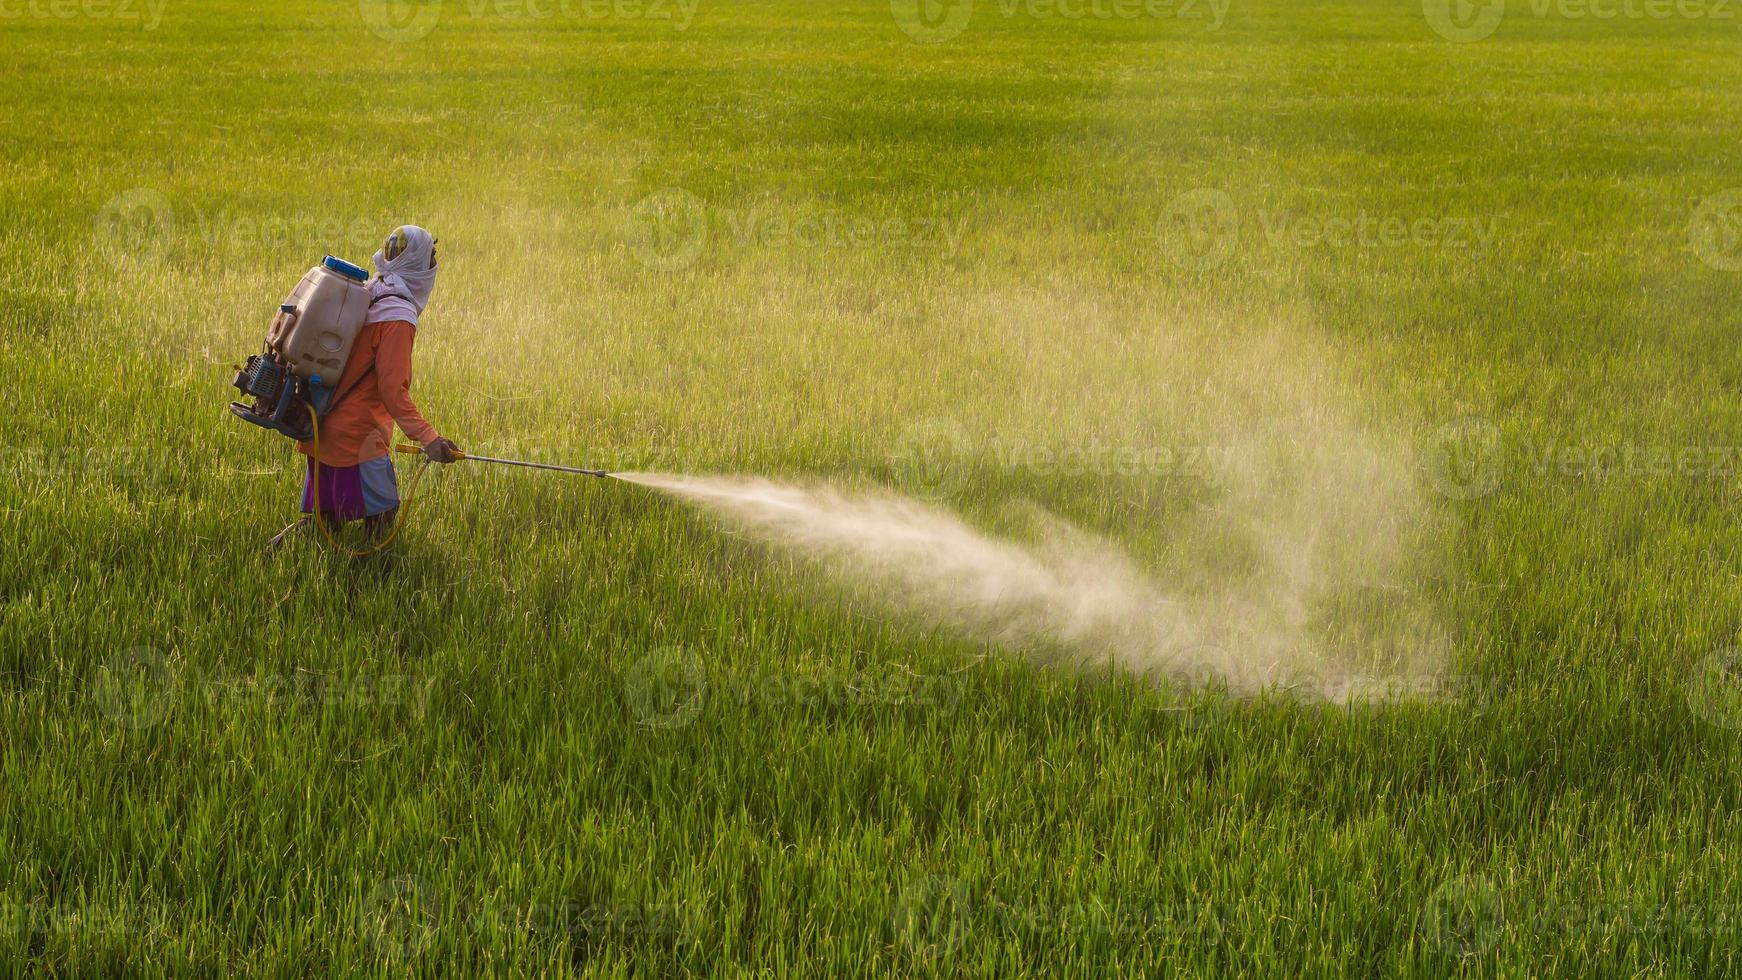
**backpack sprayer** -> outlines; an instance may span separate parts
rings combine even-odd
[[[309,271],[282,304],[269,329],[262,353],[251,356],[232,382],[252,403],[233,402],[229,409],[240,418],[303,442],[315,439],[318,420],[330,408],[356,336],[364,326],[371,300],[366,269],[329,255],[320,264]]]
[[[239,369],[232,384],[250,401],[230,403],[230,411],[239,418],[302,442],[311,442],[318,458],[320,421],[341,397],[350,394],[336,392],[357,336],[366,323],[371,299],[367,270],[330,255],[308,272],[281,305],[269,328],[262,352],[251,356]],[[608,472],[460,453],[457,460],[522,467],[606,478]],[[425,467],[420,466],[407,491],[403,511],[391,533],[370,551],[383,549],[399,534]],[[319,465],[313,468],[314,520],[330,540],[334,540],[319,507]],[[423,455],[423,448],[401,444],[396,451]]]

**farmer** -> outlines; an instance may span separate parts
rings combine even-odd
[[[319,460],[310,441],[299,444],[307,460],[301,519],[275,537],[270,546],[277,547],[289,534],[308,525],[318,505],[321,519],[330,527],[361,518],[368,534],[377,540],[393,526],[400,502],[390,451],[394,425],[422,445],[428,458],[441,464],[458,460],[461,451],[425,420],[409,395],[413,344],[420,315],[428,304],[437,274],[436,240],[422,227],[407,225],[396,229],[372,259],[378,276],[370,281],[371,301],[366,324],[357,335],[333,402],[319,424]],[[319,466],[319,501],[315,501],[315,467]]]

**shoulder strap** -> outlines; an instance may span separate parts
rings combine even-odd
[[[368,369],[361,375],[348,387],[331,401],[328,405],[327,412],[330,413],[347,397],[358,388],[361,384],[375,373],[375,366],[372,362]]]
[[[375,374],[376,365],[373,359],[373,352],[371,362],[368,368],[349,386],[328,403],[326,414],[330,414],[343,400],[360,387],[363,382]],[[352,351],[355,352],[355,345]]]

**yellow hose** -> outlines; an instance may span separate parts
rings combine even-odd
[[[397,517],[392,530],[385,538],[370,548],[361,550],[353,549],[339,542],[324,520],[320,492],[320,471],[322,465],[319,458],[320,437],[318,416],[311,404],[306,405],[311,419],[312,431],[312,506],[314,521],[332,546],[354,557],[362,557],[382,551],[394,541],[407,522],[417,487],[429,463],[428,459],[417,469],[402,499]]]

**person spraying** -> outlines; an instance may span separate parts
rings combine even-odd
[[[378,275],[367,283],[367,309],[363,324],[350,341],[349,354],[335,383],[311,390],[327,395],[317,423],[297,445],[306,458],[301,508],[304,516],[278,534],[269,545],[275,549],[290,535],[318,519],[330,528],[361,519],[367,535],[380,542],[394,525],[401,503],[391,455],[395,425],[420,445],[430,461],[449,464],[463,457],[458,447],[427,422],[410,396],[413,348],[420,318],[430,301],[438,271],[436,240],[423,228],[411,224],[394,230],[372,260]]]
[[[244,421],[295,440],[306,459],[301,518],[272,538],[267,550],[277,549],[293,532],[316,524],[339,549],[360,555],[386,548],[405,522],[391,452],[422,454],[429,464],[461,461],[609,478],[609,472],[464,453],[425,420],[410,395],[413,347],[420,317],[430,301],[438,271],[435,239],[424,228],[408,225],[396,229],[372,259],[378,275],[330,254],[308,271],[279,307],[260,351],[238,366],[232,383],[245,400],[230,402],[230,412]],[[332,533],[334,526],[361,520],[374,545],[365,552],[345,548]],[[405,497],[408,504],[427,468],[419,468]],[[392,444],[396,426],[417,444]]]

